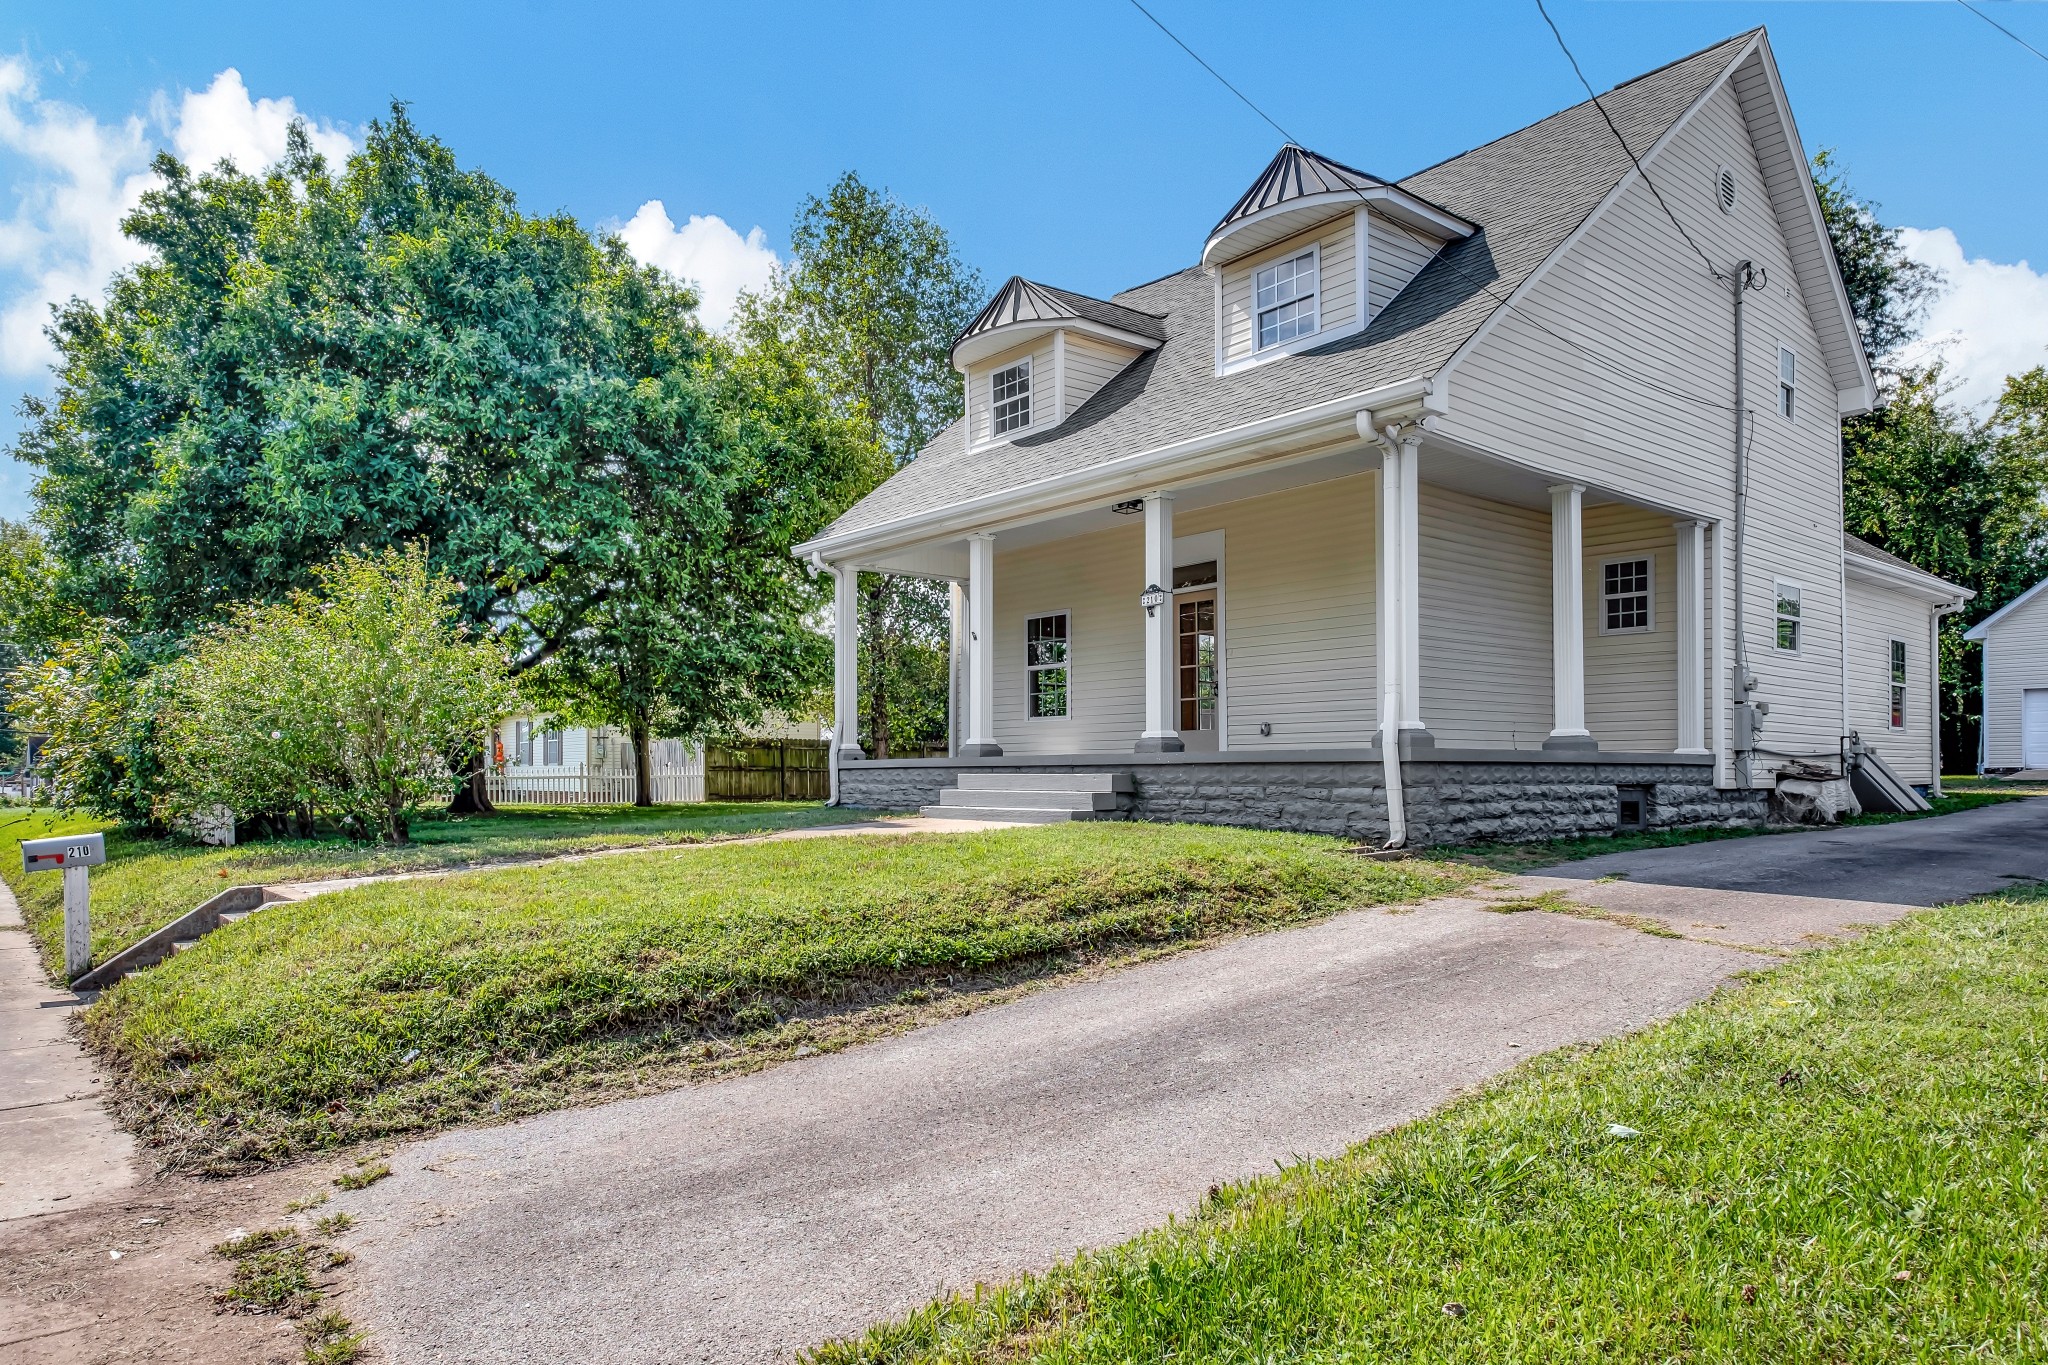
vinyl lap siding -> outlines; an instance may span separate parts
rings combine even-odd
[[[1441,744],[1510,748],[1539,748],[1552,722],[1549,591],[1550,524],[1547,511],[1496,502],[1424,483],[1419,491],[1421,599],[1420,638],[1421,721]]]
[[[1583,511],[1586,726],[1603,747],[1627,751],[1669,751],[1677,747],[1676,684],[1677,639],[1676,538],[1671,518],[1634,508],[1611,504],[1587,507]],[[1646,557],[1652,560],[1652,629],[1647,632],[1601,634],[1603,567],[1608,561]]]
[[[1005,553],[998,538],[995,569],[994,728],[996,742],[1011,754],[1128,751],[1143,730],[1143,641],[1137,596],[1143,587],[1143,530],[1138,524]],[[1069,717],[1061,719],[1030,719],[1025,661],[1026,622],[1031,616],[1063,610],[1069,612],[1071,672]]]
[[[1389,304],[1437,252],[1438,244],[1369,212],[1368,217],[1368,280],[1369,316],[1375,316]]]
[[[2023,768],[2022,691],[2031,688],[2048,688],[2048,593],[2015,610],[1989,632],[1984,648],[1984,687],[1983,722],[1985,729],[1984,767],[1994,769]]]
[[[1234,750],[1370,745],[1378,714],[1375,657],[1376,478],[1370,474],[1342,478],[1176,516],[1177,536],[1222,529],[1225,541],[1222,597],[1227,744]],[[1259,735],[1260,723],[1271,724],[1271,736]]]
[[[1223,266],[1223,305],[1224,359],[1227,364],[1250,357],[1254,351],[1254,282],[1257,270],[1306,249],[1312,243],[1319,244],[1319,332],[1330,333],[1351,328],[1356,320],[1356,244],[1354,215],[1348,213],[1239,262]]]
[[[1726,288],[1709,277],[1638,180],[1461,363],[1444,434],[1644,503],[1727,523],[1733,516],[1732,324]],[[1771,285],[1746,296],[1747,398],[1755,413],[1747,561],[1747,636],[1761,698],[1772,705],[1764,741],[1775,752],[1833,754],[1841,729],[1841,485],[1835,400],[1815,333],[1796,289],[1790,259],[1735,98],[1724,87],[1649,165],[1672,208],[1710,257],[1725,264],[1749,257],[1765,268]],[[1772,578],[1796,580],[1803,588],[1805,643],[1798,656],[1772,649]],[[1802,383],[1797,421],[1787,423],[1775,412],[1777,349],[1782,340],[1798,354]],[[1715,168],[1725,162],[1739,181],[1737,209],[1724,216],[1711,197]],[[1687,402],[1642,383],[1635,374],[1693,397]],[[1569,345],[1523,319],[1523,313],[1573,341]]]
[[[1929,705],[1933,666],[1929,656],[1929,606],[1924,599],[1852,577],[1849,582],[1848,673],[1849,725],[1909,783],[1928,783],[1932,777]],[[1907,685],[1906,726],[1902,729],[1890,728],[1890,642],[1896,638],[1906,645]]]
[[[1140,352],[1129,348],[1112,345],[1067,332],[1065,342],[1065,413],[1072,415],[1106,383],[1125,368]]]

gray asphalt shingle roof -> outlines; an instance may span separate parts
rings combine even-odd
[[[1055,429],[969,451],[958,422],[948,427],[915,458],[835,521],[823,537],[872,529],[896,520],[1083,469],[1117,458],[1438,370],[1526,277],[1551,255],[1630,169],[1631,161],[1590,101],[1396,182],[1402,188],[1480,226],[1480,232],[1444,248],[1363,331],[1278,361],[1226,376],[1214,373],[1213,284],[1198,266],[1116,295],[1112,304],[1164,319],[1165,343],[1128,366]],[[1618,87],[1600,100],[1635,154],[1643,154],[1674,125],[1752,38],[1746,32]]]
[[[982,312],[965,328],[954,344],[956,351],[960,343],[979,334],[1018,322],[1053,321],[1072,319],[1091,321],[1155,341],[1166,340],[1165,320],[1157,315],[1012,275]]]

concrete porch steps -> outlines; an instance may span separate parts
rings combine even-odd
[[[1032,823],[1054,823],[1081,820],[1119,820],[1128,818],[1135,785],[1131,773],[1055,773],[995,770],[962,772],[956,786],[940,790],[938,804],[922,807],[923,815],[944,818]]]

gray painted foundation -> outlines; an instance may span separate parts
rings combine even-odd
[[[910,810],[935,803],[960,772],[1028,769],[1041,773],[1129,772],[1134,778],[1133,818],[1151,821],[1218,824],[1332,834],[1375,843],[1387,836],[1386,800],[1380,758],[1376,748],[1236,754],[1100,754],[842,762],[838,773],[842,805]],[[1595,836],[1617,833],[1620,787],[1646,788],[1648,829],[1746,826],[1764,822],[1769,794],[1761,790],[1716,790],[1711,758],[1695,755],[1602,753],[1595,751],[1468,751],[1439,748],[1402,760],[1401,771],[1411,845],[1437,845]]]

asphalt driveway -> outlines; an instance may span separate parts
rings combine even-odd
[[[1760,965],[1755,947],[1793,944],[2048,871],[2048,800],[1906,824],[1747,839],[1589,860],[1516,881],[1666,921],[1683,939],[1549,913],[1497,914],[1466,898],[1349,915],[1316,926],[1248,938],[1039,994],[878,1043],[736,1079],[417,1142],[393,1154],[394,1177],[336,1202],[357,1217],[361,1288],[345,1306],[396,1362],[769,1360],[915,1306],[937,1291],[999,1279],[1129,1235],[1195,1205],[1209,1185],[1343,1146],[1423,1113],[1530,1054],[1643,1026],[1708,993],[1735,971]]]

